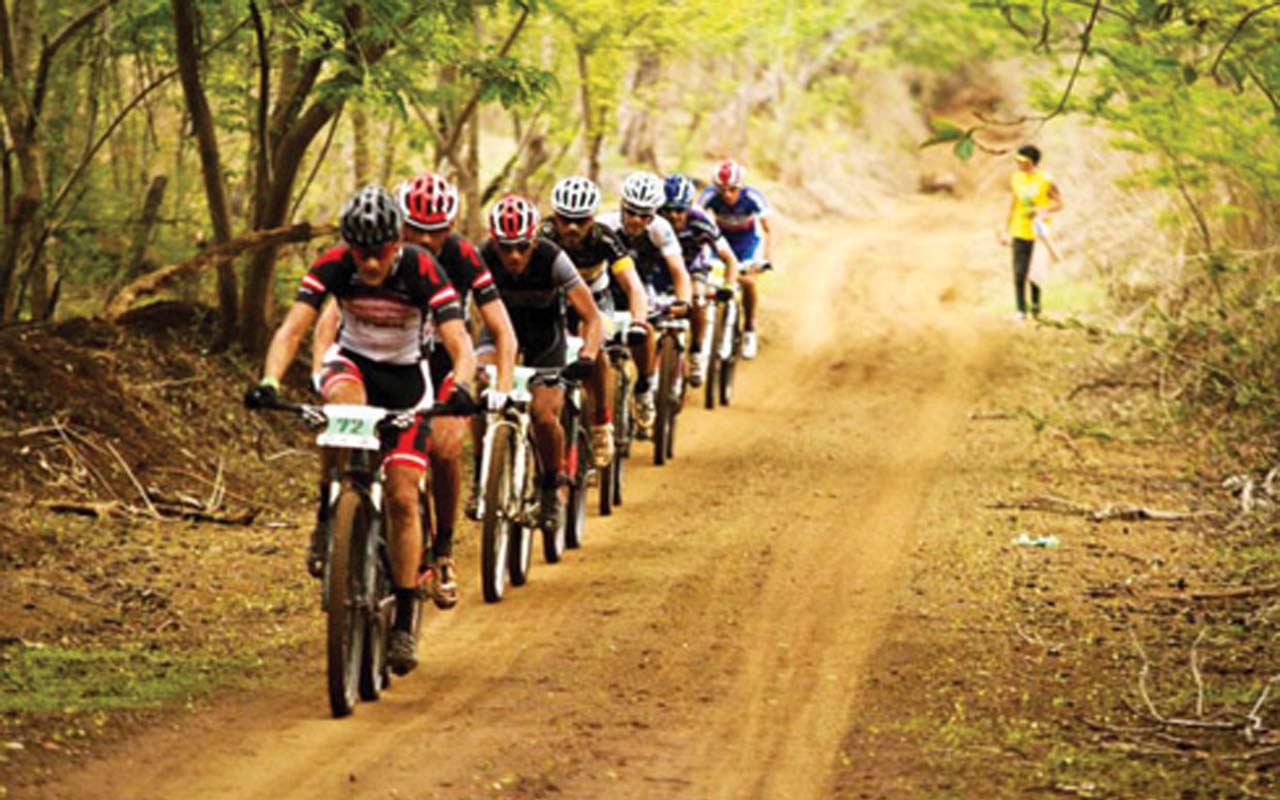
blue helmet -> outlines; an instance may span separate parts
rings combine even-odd
[[[694,183],[687,177],[678,173],[669,175],[664,181],[664,189],[666,201],[664,207],[668,209],[679,211],[686,210],[692,206],[696,191]]]

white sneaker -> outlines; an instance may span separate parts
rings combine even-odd
[[[653,426],[656,416],[656,406],[653,386],[648,391],[637,395],[635,399],[635,419],[639,428],[640,438],[647,438]]]
[[[690,385],[695,388],[699,387],[704,383],[706,368],[706,360],[701,353],[693,353],[692,357],[691,372],[690,370],[689,381]]]
[[[757,356],[758,346],[757,335],[755,331],[746,331],[743,333],[742,350],[742,357],[745,359],[753,359]]]

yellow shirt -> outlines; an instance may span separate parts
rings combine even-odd
[[[1017,169],[1011,176],[1010,188],[1016,200],[1016,204],[1009,220],[1009,233],[1011,237],[1026,240],[1034,240],[1036,236],[1033,226],[1032,208],[1047,208],[1051,203],[1049,192],[1053,182],[1050,176],[1038,169],[1028,173]],[[1047,223],[1048,217],[1039,217]]]

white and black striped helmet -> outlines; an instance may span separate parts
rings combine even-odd
[[[599,188],[591,179],[581,176],[570,176],[558,181],[552,190],[551,199],[552,209],[558,214],[564,217],[578,219],[593,216],[598,209],[601,202],[601,193]]]
[[[401,232],[402,215],[397,202],[387,190],[378,185],[367,185],[353,194],[343,206],[340,215],[340,228],[342,237],[349,245],[366,249],[381,247],[398,239]]]
[[[641,213],[653,214],[665,203],[665,193],[662,179],[650,172],[640,171],[630,174],[623,182],[621,188],[622,204],[625,209]]]

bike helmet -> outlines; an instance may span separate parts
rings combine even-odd
[[[652,214],[663,204],[665,197],[662,180],[655,174],[648,172],[641,171],[630,174],[623,182],[621,188],[622,204],[624,208],[637,212]]]
[[[506,195],[493,206],[489,214],[489,228],[491,237],[501,244],[512,244],[522,242],[532,242],[536,239],[539,220],[539,214],[534,204],[522,197],[515,195]]]
[[[381,186],[367,185],[353,194],[343,206],[340,215],[340,229],[342,237],[349,245],[366,249],[379,248],[399,238],[402,218],[400,210],[391,194]]]
[[[664,208],[679,211],[686,211],[692,206],[697,189],[689,178],[680,174],[671,174],[664,181],[665,203]]]
[[[601,193],[597,185],[587,177],[573,176],[564,178],[557,182],[552,191],[551,202],[554,212],[564,217],[576,219],[589,217],[595,214],[601,202]]]
[[[717,166],[713,178],[713,182],[717,187],[729,189],[742,188],[745,184],[745,171],[742,165],[731,159],[726,159]]]
[[[436,231],[446,228],[453,222],[458,210],[458,193],[456,188],[442,177],[433,173],[425,173],[400,185],[397,194],[400,209],[407,224],[416,229],[424,231]]]

